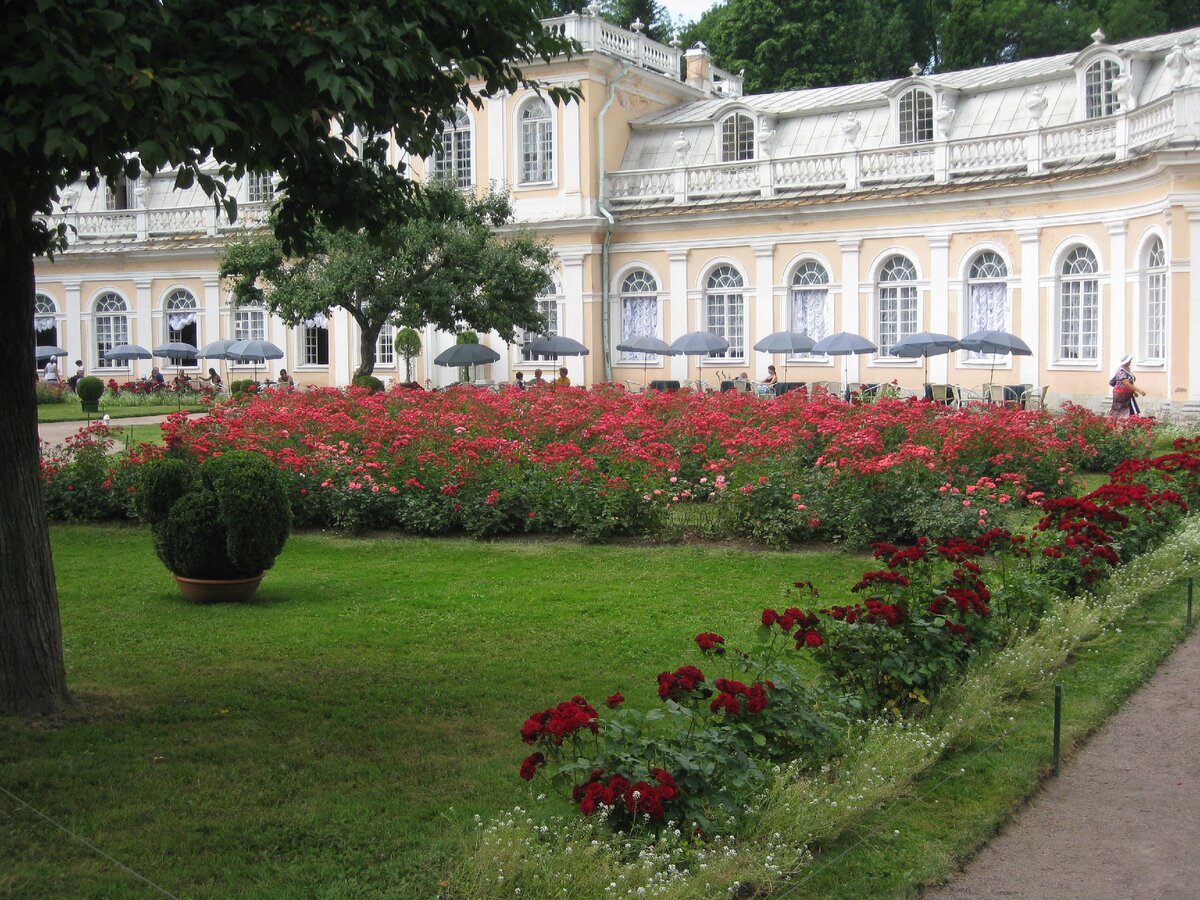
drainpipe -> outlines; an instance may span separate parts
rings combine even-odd
[[[601,333],[604,367],[604,380],[609,383],[612,379],[612,370],[610,340],[611,323],[610,319],[609,260],[610,246],[615,223],[614,217],[605,205],[606,186],[605,127],[605,117],[614,102],[617,83],[625,77],[630,70],[630,66],[623,63],[621,71],[608,85],[608,97],[599,114],[597,131],[598,139],[599,194],[598,201],[598,210],[606,219],[605,233],[602,248],[601,294],[602,298],[601,319]]]

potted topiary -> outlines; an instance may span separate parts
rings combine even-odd
[[[150,524],[156,554],[172,573],[185,597],[196,602],[248,601],[288,539],[292,518],[283,478],[269,458],[250,451],[231,451],[199,463],[168,457],[143,464],[134,503],[139,517]]]
[[[85,376],[76,383],[75,392],[79,398],[84,412],[99,412],[99,401],[105,390],[103,382],[95,376]]]

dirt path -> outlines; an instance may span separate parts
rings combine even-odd
[[[944,888],[926,892],[925,898],[1189,898],[1200,898],[1200,631],[1198,627],[1160,669],[1063,769],[1007,827],[970,862],[965,871]]]

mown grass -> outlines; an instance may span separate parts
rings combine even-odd
[[[84,413],[78,402],[38,404],[38,422],[45,423],[76,421],[85,422],[89,420],[93,421],[107,414],[112,419],[131,417],[168,415],[181,409],[191,412],[203,412],[206,408],[203,404],[174,403],[150,404],[138,406],[128,406],[106,405],[102,402],[98,413]]]
[[[0,720],[0,786],[173,894],[192,897],[365,896],[428,897],[461,859],[476,813],[486,818],[523,796],[515,768],[526,750],[517,737],[521,721],[532,712],[580,692],[597,701],[616,689],[644,708],[653,704],[656,673],[697,658],[691,637],[708,629],[749,637],[764,605],[777,604],[791,581],[810,578],[841,597],[863,569],[864,558],[837,553],[772,553],[711,546],[588,546],[556,541],[484,543],[452,540],[345,539],[308,533],[294,536],[251,605],[198,607],[183,602],[140,527],[54,527],[53,534],[67,664],[78,707],[51,724]],[[148,889],[134,877],[0,794],[0,893],[31,897],[129,897]]]

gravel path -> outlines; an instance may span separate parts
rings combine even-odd
[[[1200,628],[1196,628],[1160,669],[1064,768],[1059,778],[1048,781],[1034,800],[945,887],[925,892],[925,898],[1173,898],[1200,899]]]
[[[52,423],[39,423],[39,435],[42,441],[52,446],[59,446],[68,438],[87,426],[87,421],[68,421]],[[162,423],[167,418],[166,414],[153,416],[136,416],[116,418],[110,418],[109,424],[113,427]]]

